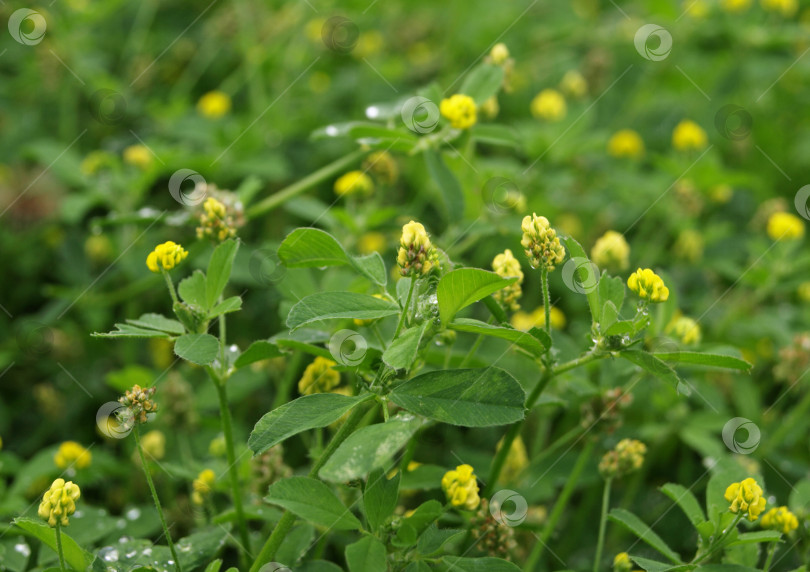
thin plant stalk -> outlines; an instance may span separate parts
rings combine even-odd
[[[763,572],[769,572],[775,553],[777,547],[777,543],[772,542],[769,547],[767,556],[765,564],[763,568]]]
[[[598,537],[596,552],[593,568],[593,572],[598,572],[603,552],[605,537],[607,515],[609,508],[609,502],[612,482],[612,478],[606,478],[604,485]]]
[[[66,572],[67,569],[63,550],[61,534],[61,522],[57,518],[55,532],[58,557],[60,563],[60,567],[63,572]]]
[[[416,280],[413,276],[410,279],[410,284],[407,297],[396,329],[393,337],[395,340],[398,336],[404,324],[406,316],[409,310],[413,293],[415,286]]]

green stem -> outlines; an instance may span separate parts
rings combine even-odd
[[[795,427],[798,423],[805,420],[808,409],[810,409],[810,392],[806,392],[803,398],[796,406],[792,407],[790,412],[784,422],[780,423],[767,443],[767,452],[770,453],[776,449],[788,435],[792,434]]]
[[[338,159],[283,189],[264,199],[248,209],[246,215],[248,219],[253,219],[266,213],[278,207],[286,201],[296,196],[343,171],[366,155],[367,151],[358,149]]]
[[[257,572],[265,564],[273,559],[295,520],[295,516],[286,510],[268,538],[250,569],[250,572]],[[313,466],[309,473],[309,477],[315,478],[321,468],[332,455],[337,448],[355,429],[365,414],[368,408],[359,406],[354,408],[349,416],[332,439],[320,457]]]
[[[56,524],[55,535],[56,539],[57,551],[60,564],[60,567],[63,572],[66,572],[67,569],[63,550],[61,534],[61,522],[57,518]]]
[[[544,309],[545,327],[546,333],[551,337],[550,308],[550,295],[548,279],[548,270],[544,265],[541,269],[541,285]]]
[[[413,276],[410,279],[410,284],[406,301],[403,307],[397,327],[394,334],[393,339],[396,340],[404,324],[405,319],[407,314],[409,310],[412,297],[415,285],[417,280]]]
[[[251,550],[245,515],[243,505],[234,445],[232,421],[228,404],[226,382],[215,377],[213,381],[217,389],[220,407],[221,423],[225,440],[229,474],[234,505],[239,532],[244,551],[249,554]]]
[[[606,526],[607,515],[609,508],[609,503],[612,480],[611,478],[606,478],[604,485],[598,539],[595,558],[593,566],[593,572],[598,572],[602,556],[604,546]]]
[[[524,566],[524,571],[530,572],[536,569],[544,548],[545,547],[559,520],[567,506],[569,500],[585,466],[590,457],[593,447],[593,441],[588,441],[586,445],[581,452],[571,473],[561,492],[543,529],[540,536]]]
[[[560,365],[552,368],[552,375],[555,376],[594,361],[608,357],[609,354],[589,352],[580,357]]]
[[[295,381],[306,356],[303,352],[296,352],[285,366],[285,370],[272,404],[272,409],[276,409],[287,402],[293,385]]]
[[[172,299],[173,303],[177,303],[179,302],[173,283],[169,274],[167,270],[161,268],[161,272],[163,275],[167,284],[168,289]]]
[[[220,353],[220,370],[222,371],[223,377],[227,374],[226,351],[226,314],[219,315],[219,323]],[[223,296],[219,296],[219,303],[223,302]]]
[[[697,557],[689,564],[697,564],[713,555],[722,544],[726,537],[737,527],[738,523],[742,520],[744,513],[740,512],[736,516],[731,525],[720,535],[713,541],[704,554],[699,557]]]
[[[153,482],[151,475],[142,447],[140,438],[138,425],[136,424],[133,429],[133,433],[135,438],[136,448],[138,452],[142,467],[160,519],[167,542],[175,564],[175,569],[179,572],[181,572],[180,564],[165,518],[158,495]]]
[[[769,572],[772,561],[776,551],[777,543],[773,542],[770,546],[768,552],[767,558],[762,572]]]

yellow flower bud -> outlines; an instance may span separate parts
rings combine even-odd
[[[770,509],[762,518],[761,525],[763,528],[777,530],[785,535],[798,528],[798,518],[785,506]]]
[[[617,132],[609,139],[607,148],[609,154],[617,158],[627,158],[636,159],[641,157],[644,153],[644,144],[642,138],[636,131],[629,129],[624,129]]]
[[[438,259],[438,255],[432,245],[423,224],[411,221],[403,226],[397,260],[402,277],[414,275],[417,277],[427,275],[434,267]]]
[[[556,90],[552,89],[543,89],[532,101],[530,105],[530,110],[533,116],[547,121],[556,122],[565,118],[567,112],[567,108],[565,100],[562,94]]]
[[[697,150],[702,150],[707,146],[708,140],[706,132],[696,123],[690,120],[682,120],[674,129],[672,137],[672,143],[675,149],[682,151]]]
[[[529,464],[527,452],[525,445],[519,434],[513,441],[508,452],[500,478],[501,482],[513,482]],[[496,452],[502,448],[503,442],[503,437],[498,443],[496,447]]]
[[[456,469],[447,472],[443,477],[441,483],[442,488],[446,495],[449,502],[455,507],[461,507],[467,510],[475,510],[478,506],[480,502],[479,491],[473,467],[466,464],[456,466]]]
[[[518,299],[522,296],[522,290],[521,285],[523,281],[524,277],[519,261],[513,255],[510,249],[506,249],[503,253],[496,255],[492,263],[492,267],[496,274],[504,278],[517,277],[517,281],[493,294],[494,298],[513,311],[519,309]]]
[[[123,158],[125,162],[138,168],[144,170],[148,169],[154,160],[149,150],[143,145],[133,145],[126,148],[123,153]]]
[[[560,88],[566,95],[577,99],[583,97],[587,92],[587,82],[581,73],[576,70],[569,70],[564,75],[560,83]]]
[[[191,497],[193,505],[204,505],[205,499],[209,497],[213,489],[213,486],[216,480],[216,476],[213,470],[209,469],[205,469],[200,472],[197,478],[193,480],[192,485],[193,491]]]
[[[740,482],[733,483],[725,490],[724,498],[731,503],[729,510],[733,513],[745,513],[749,521],[755,521],[764,510],[766,502],[763,491],[754,478],[747,478]]]
[[[299,392],[303,395],[310,395],[316,393],[323,393],[328,392],[340,383],[340,373],[333,368],[337,363],[324,357],[318,356],[314,360],[305,370],[298,384]]]
[[[629,556],[627,552],[622,552],[617,554],[614,558],[613,565],[613,570],[616,572],[631,572],[632,566]]]
[[[678,316],[669,323],[666,328],[666,332],[675,336],[685,345],[695,345],[701,342],[701,329],[699,325],[694,319],[684,316]]]
[[[492,48],[490,52],[489,56],[493,64],[497,65],[501,65],[506,62],[510,55],[508,48],[504,43],[496,43]]]
[[[640,441],[633,439],[623,439],[618,443],[614,449],[605,454],[599,464],[599,472],[605,478],[618,478],[624,476],[637,470],[642,466],[647,447]]]
[[[477,118],[476,105],[473,99],[469,96],[462,94],[455,94],[449,98],[443,99],[440,104],[440,111],[441,115],[448,119],[451,125],[455,129],[467,129],[475,125]]]
[[[747,10],[751,4],[751,0],[721,0],[721,7],[726,11],[732,13],[741,12]]]
[[[802,238],[804,234],[804,224],[801,218],[791,213],[781,212],[775,212],[769,218],[767,224],[767,232],[770,238],[775,241],[783,240],[788,241],[797,240]]]
[[[523,234],[521,243],[533,268],[545,267],[549,271],[553,271],[556,265],[561,263],[565,257],[565,252],[555,231],[546,217],[534,215],[524,217],[521,227]]]
[[[384,183],[390,185],[394,183],[398,180],[399,172],[399,168],[395,158],[388,152],[384,150],[379,150],[369,154],[363,164],[364,170],[371,173],[378,179]]]
[[[630,290],[636,293],[641,298],[653,302],[664,302],[668,299],[669,291],[661,278],[650,269],[642,269],[640,268],[630,276],[627,283]]]
[[[335,193],[340,196],[360,195],[367,196],[373,193],[374,189],[374,184],[370,177],[363,172],[355,170],[347,173],[343,175],[335,181],[334,186]]]
[[[67,441],[62,443],[54,457],[54,461],[57,467],[64,469],[73,466],[78,469],[83,469],[89,467],[92,461],[92,455],[90,451],[75,441]]]
[[[160,273],[161,269],[170,270],[176,266],[187,257],[188,252],[179,245],[170,240],[157,246],[147,257],[146,264],[150,271],[156,273]]]
[[[199,217],[199,225],[196,229],[197,237],[201,239],[205,237],[212,239],[215,242],[220,242],[236,236],[236,223],[234,217],[224,203],[213,197],[208,197],[204,202],[202,206],[202,212]]]
[[[217,119],[227,114],[231,108],[231,98],[223,92],[214,90],[205,94],[198,100],[197,108],[200,113],[207,118],[212,119]]]
[[[628,269],[629,261],[630,247],[623,235],[613,230],[609,230],[602,235],[595,243],[591,251],[591,260],[599,267],[612,271]]]
[[[66,482],[61,478],[57,478],[45,493],[38,509],[38,515],[42,518],[46,520],[51,527],[56,527],[57,521],[63,526],[69,525],[69,521],[68,517],[76,511],[75,501],[79,499],[81,493],[79,487],[72,482]]]

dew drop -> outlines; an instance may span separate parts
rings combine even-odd
[[[31,549],[25,542],[21,542],[14,545],[14,550],[25,557],[31,556]]]
[[[117,549],[111,546],[107,546],[99,550],[98,554],[101,559],[107,562],[115,562],[119,559],[119,554]]]
[[[372,119],[374,119],[378,117],[380,112],[379,113],[379,109],[375,106],[371,106],[366,109],[366,114],[367,118]]]
[[[140,509],[136,508],[132,508],[127,511],[125,515],[127,519],[131,520],[135,520],[139,518],[141,514],[141,513]]]
[[[339,132],[337,128],[338,127],[332,126],[334,125],[330,125],[325,128],[325,132],[328,136],[332,137],[337,136]]]
[[[126,521],[123,519],[118,519],[116,522],[116,527],[119,529],[124,529],[126,526]]]

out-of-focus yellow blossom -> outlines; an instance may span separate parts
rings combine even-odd
[[[529,464],[527,452],[525,445],[519,434],[513,441],[506,458],[500,478],[501,482],[513,482]],[[498,443],[496,447],[496,452],[502,448],[503,442],[503,437]]]
[[[697,150],[702,150],[707,146],[708,142],[707,134],[698,124],[691,120],[685,119],[678,124],[673,131],[672,138],[672,143],[675,149],[682,151]]]
[[[153,157],[145,145],[131,145],[123,150],[123,158],[125,163],[132,165],[140,169],[145,170],[149,168],[153,161]]]
[[[78,469],[83,469],[89,467],[92,461],[92,456],[91,452],[76,441],[66,441],[61,443],[54,457],[54,461],[57,467],[61,469],[66,469],[71,466],[73,466]]]
[[[196,229],[196,234],[199,239],[208,238],[216,242],[221,242],[236,236],[236,225],[233,216],[229,214],[226,205],[213,197],[208,197],[203,204],[203,211],[200,215],[199,220],[199,225]]]
[[[565,118],[567,111],[566,100],[558,90],[548,88],[541,91],[532,101],[530,105],[530,110],[533,116],[547,121],[556,122]]]
[[[2,450],[3,443],[2,438],[1,436],[0,438],[0,450]]]
[[[384,45],[384,39],[382,34],[377,30],[371,30],[369,31],[360,33],[357,39],[356,45],[352,51],[353,56],[360,59],[372,56],[380,51]]]
[[[749,521],[755,521],[764,510],[766,505],[766,501],[762,489],[754,478],[747,478],[742,481],[733,483],[725,490],[724,498],[731,503],[729,510],[733,513],[745,513]]]
[[[653,302],[664,302],[668,299],[669,291],[661,278],[650,269],[642,269],[640,268],[630,276],[627,283],[629,288],[643,299]]]
[[[399,174],[399,167],[394,157],[388,152],[384,150],[379,150],[369,154],[363,164],[365,171],[370,172],[379,180],[385,184],[391,185],[397,181]]]
[[[223,457],[227,454],[226,443],[225,438],[223,434],[219,434],[219,435],[210,441],[208,449],[209,454],[213,457]]]
[[[702,234],[698,231],[694,229],[685,229],[678,235],[673,249],[676,255],[681,258],[690,262],[697,262],[702,258],[704,249],[704,240]]]
[[[160,273],[162,269],[171,270],[187,257],[188,253],[182,246],[171,241],[168,241],[157,246],[147,257],[146,264],[150,271],[156,273]]]
[[[164,434],[158,430],[153,430],[144,434],[141,439],[141,444],[145,457],[149,460],[161,460],[165,455],[165,451],[166,439]]]
[[[455,94],[449,98],[443,99],[440,104],[440,111],[441,115],[448,119],[452,127],[456,129],[467,129],[475,125],[477,119],[476,104],[472,97],[462,94]]]
[[[578,236],[583,234],[583,226],[581,218],[575,214],[571,213],[563,213],[555,217],[556,228],[565,235],[572,236]]]
[[[785,506],[770,509],[762,518],[761,525],[763,528],[775,530],[787,535],[792,531],[798,528],[798,518]]]
[[[320,71],[315,71],[310,76],[308,80],[308,85],[311,91],[316,94],[321,94],[327,91],[331,85],[331,76],[324,72]]]
[[[673,335],[686,345],[695,345],[699,343],[701,339],[701,329],[698,323],[693,319],[686,316],[678,316],[669,323],[666,328],[666,332]]]
[[[530,313],[519,311],[514,313],[510,322],[513,327],[518,330],[527,331],[534,327],[543,328],[545,325],[545,314],[544,307],[540,306]],[[553,329],[558,330],[564,329],[567,323],[567,320],[563,312],[558,308],[552,305],[549,312],[551,325]]]
[[[613,565],[613,570],[616,572],[630,572],[632,569],[632,565],[629,556],[627,552],[622,552],[617,554],[614,558]]]
[[[560,88],[562,92],[570,97],[577,99],[583,97],[587,92],[587,82],[582,74],[576,70],[569,70],[564,75],[560,83]]]
[[[358,241],[358,249],[363,254],[370,254],[376,252],[381,252],[385,249],[387,242],[386,236],[383,233],[375,231],[372,231],[362,234]]]
[[[789,241],[801,239],[804,234],[804,224],[801,218],[791,213],[783,212],[775,212],[769,218],[767,224],[767,232],[770,238],[775,241],[782,240]]]
[[[549,271],[553,271],[556,265],[561,263],[565,257],[565,252],[555,231],[551,226],[547,218],[534,214],[524,217],[521,224],[522,236],[521,243],[531,264],[535,268],[544,267]]]
[[[624,270],[629,267],[629,261],[630,247],[623,235],[620,233],[612,230],[608,230],[596,241],[591,251],[591,259],[598,267],[608,269],[609,271]]]
[[[401,276],[413,276],[417,277],[427,275],[434,267],[438,260],[438,254],[432,245],[423,224],[411,221],[403,226],[397,260]]]
[[[741,12],[747,10],[751,4],[751,0],[721,0],[721,6],[725,11],[733,13],[736,12]]]
[[[81,162],[80,167],[82,174],[87,175],[92,175],[97,173],[104,167],[109,166],[114,160],[113,156],[109,153],[105,151],[97,150],[89,153]]]
[[[607,148],[609,154],[617,158],[630,158],[635,159],[639,158],[643,155],[645,150],[643,141],[641,137],[636,131],[629,129],[623,129],[612,135],[608,142]]]
[[[728,202],[731,198],[733,194],[733,189],[729,184],[721,183],[711,187],[708,193],[711,200],[716,203],[723,204]]]
[[[762,7],[766,10],[779,12],[782,16],[789,17],[794,15],[798,9],[798,0],[760,0]]]
[[[709,14],[709,4],[704,0],[685,0],[684,5],[684,12],[690,17],[694,19],[703,19]]]
[[[479,491],[473,467],[466,464],[456,466],[456,469],[446,472],[441,481],[442,488],[446,495],[449,502],[455,507],[461,507],[467,510],[475,510],[478,506],[480,502]]]
[[[113,251],[113,245],[109,237],[103,234],[91,234],[85,241],[84,248],[85,254],[93,263],[103,263],[108,262],[112,259]]]
[[[485,101],[481,105],[479,109],[483,117],[487,119],[494,119],[498,114],[500,109],[498,101],[497,96],[493,95]]]
[[[197,478],[192,481],[192,489],[193,489],[191,497],[192,503],[199,506],[204,504],[205,500],[209,497],[213,489],[213,486],[216,480],[216,476],[213,470],[209,469],[204,469],[199,474]]]
[[[365,326],[373,323],[376,319],[359,319],[355,318],[353,321],[354,325],[359,326]],[[372,296],[378,299],[384,300],[385,298],[382,294],[377,293]]]
[[[492,48],[489,55],[490,59],[494,65],[501,65],[505,63],[508,59],[510,57],[510,53],[507,46],[503,43],[496,43]]]
[[[599,472],[605,478],[619,478],[624,476],[637,470],[642,466],[646,452],[646,446],[640,441],[633,439],[622,439],[615,448],[604,455],[599,464]]]
[[[340,373],[333,368],[337,363],[324,357],[318,356],[312,363],[307,366],[298,384],[299,392],[303,395],[310,395],[316,393],[324,393],[328,392],[340,384]]]
[[[810,301],[810,280],[802,283],[798,287],[797,292],[799,299],[806,303]]]
[[[318,43],[322,42],[322,33],[326,20],[322,18],[315,18],[307,22],[304,28],[306,37],[313,43]]]
[[[524,277],[519,261],[515,258],[510,249],[506,249],[503,253],[496,255],[492,263],[492,267],[495,273],[504,278],[518,277],[517,281],[493,294],[494,298],[513,311],[519,309],[518,299],[522,296],[522,284]]]
[[[343,175],[335,181],[334,186],[335,193],[340,196],[359,195],[367,196],[373,193],[374,189],[374,185],[372,179],[366,173],[356,170],[347,173]]]
[[[61,478],[57,478],[45,493],[38,509],[38,515],[42,518],[46,520],[51,527],[55,527],[58,521],[62,526],[66,526],[70,523],[68,517],[76,511],[75,503],[80,497],[81,492],[79,487],[71,481],[66,482]]]
[[[209,119],[217,119],[227,114],[231,108],[231,98],[226,93],[216,90],[204,94],[199,100],[197,104],[197,108],[200,114]]]

